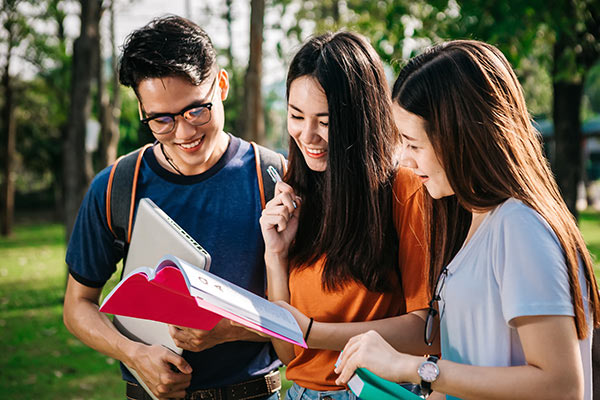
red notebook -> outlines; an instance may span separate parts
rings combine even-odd
[[[210,330],[223,318],[228,318],[242,325],[266,334],[306,348],[301,329],[289,311],[257,295],[203,270],[198,269],[185,261],[173,256],[165,256],[155,268],[145,267],[137,268],[125,277],[120,282],[103,301],[99,310],[106,313],[150,320],[197,329]]]

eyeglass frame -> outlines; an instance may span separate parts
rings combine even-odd
[[[216,92],[216,83],[219,78],[218,73],[211,85],[211,89],[210,102],[204,103],[198,105],[194,104],[186,107],[178,113],[159,113],[150,117],[141,119],[140,122],[148,126],[148,127],[155,135],[166,135],[172,133],[175,129],[177,125],[176,116],[182,116],[186,122],[193,126],[201,126],[210,122],[212,118],[212,110],[213,104],[212,100]],[[199,108],[204,108],[208,110],[209,114],[208,120],[199,124],[195,124],[189,121],[185,116],[188,111]],[[162,117],[170,117],[173,121],[172,128],[166,132],[156,132],[150,127],[149,123],[153,120]],[[140,101],[140,112],[142,112],[142,106]]]
[[[429,302],[428,312],[425,320],[424,335],[424,341],[427,346],[432,346],[435,338],[439,332],[439,326],[434,335],[433,333],[434,323],[435,317],[439,314],[438,310],[434,306],[435,302],[441,301],[441,293],[445,283],[448,274],[448,270],[447,266],[442,269],[436,280],[436,283],[434,287],[434,294],[432,298]],[[439,283],[443,275],[444,279]],[[442,316],[440,313],[440,323]]]

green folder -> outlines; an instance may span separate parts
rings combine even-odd
[[[423,400],[423,397],[419,396],[404,388],[399,384],[383,379],[366,369],[362,368],[358,368],[353,376],[348,382],[348,386],[356,396],[363,400]]]

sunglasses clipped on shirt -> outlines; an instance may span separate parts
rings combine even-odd
[[[211,110],[213,106],[213,102],[208,102],[201,104],[193,104],[185,108],[181,111],[177,113],[160,113],[147,118],[142,119],[140,122],[147,125],[153,133],[160,135],[171,133],[176,128],[176,116],[182,116],[186,121],[186,122],[194,126],[200,126],[208,123],[211,119]],[[214,96],[216,84],[218,77],[217,75],[211,86],[209,99],[211,100]]]
[[[425,321],[424,340],[428,347],[432,345],[439,331],[439,327],[443,313],[443,309],[441,314],[435,306],[441,299],[441,295],[446,279],[448,272],[447,267],[444,267],[438,276],[434,289],[435,290],[433,298],[430,301],[427,316]],[[438,321],[436,324],[435,317],[439,314],[440,316]]]

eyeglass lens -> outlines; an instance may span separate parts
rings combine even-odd
[[[211,114],[210,107],[204,106],[199,106],[185,111],[182,115],[185,120],[192,125],[196,126],[205,124],[209,122],[211,118]],[[173,116],[161,116],[148,121],[148,125],[152,131],[157,134],[163,134],[171,132],[174,128],[175,124],[175,120]]]

